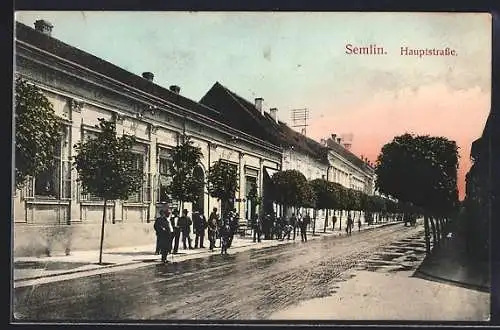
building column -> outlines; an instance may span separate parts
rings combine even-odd
[[[157,189],[156,185],[158,181],[157,178],[158,171],[157,167],[158,163],[157,154],[157,138],[156,134],[157,130],[157,126],[151,125],[149,127],[149,138],[150,142],[149,149],[149,170],[150,200],[148,214],[148,221],[153,221],[157,218],[156,211],[156,201],[157,197],[156,195]]]
[[[76,155],[76,150],[74,147],[77,143],[81,141],[82,135],[81,126],[83,122],[82,111],[84,103],[71,98],[70,103],[71,118],[72,122],[70,130],[70,141],[71,145],[70,152],[70,156],[72,157]],[[70,211],[69,224],[81,221],[81,210],[79,184],[77,180],[78,178],[78,173],[75,167],[71,166],[71,194]]]
[[[121,200],[115,200],[114,205],[114,221],[117,222],[122,222],[123,220],[123,201]],[[119,115],[115,113],[114,116],[115,117],[116,133],[118,137],[123,136],[124,131],[123,122],[124,119],[122,115]]]
[[[259,159],[259,170],[257,184],[259,198],[261,199],[261,202],[257,207],[256,211],[259,216],[262,212],[263,208],[263,184],[264,170],[263,163],[264,165],[264,161],[261,157],[261,159]]]
[[[241,219],[245,218],[245,202],[243,202],[243,199],[246,199],[245,190],[246,189],[245,184],[246,184],[245,180],[244,159],[244,155],[241,151],[239,154],[239,179],[238,200],[239,200],[238,204],[238,208],[239,218]]]

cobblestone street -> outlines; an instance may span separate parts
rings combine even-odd
[[[236,253],[225,256],[216,255],[164,265],[156,264],[136,269],[35,286],[15,289],[14,315],[20,320],[123,320],[142,319],[147,320],[186,319],[266,319],[273,313],[303,301],[335,294],[340,283],[352,277],[355,271],[363,270],[396,272],[415,269],[420,263],[425,254],[422,236],[423,226],[407,227],[400,224],[354,234],[350,237],[330,237],[298,244],[288,244]]]

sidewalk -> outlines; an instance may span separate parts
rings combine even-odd
[[[458,237],[454,236],[451,238],[444,238],[440,246],[436,246],[432,253],[426,257],[413,276],[431,280],[446,282],[460,286],[485,292],[489,292],[490,288],[490,269],[488,263],[483,263],[475,262],[465,255],[465,250],[464,241]]]
[[[67,279],[100,274],[146,266],[154,262],[159,262],[160,256],[154,254],[155,243],[143,246],[130,246],[103,250],[102,265],[98,264],[99,256],[99,250],[85,251],[74,251],[68,256],[34,257],[16,257],[13,261],[13,273],[14,287],[24,286],[59,281]],[[294,241],[263,240],[259,243],[254,243],[248,234],[246,237],[235,236],[229,253],[233,253],[253,249],[258,249],[285,244],[301,243],[299,238]],[[200,249],[186,250],[180,249],[178,254],[168,256],[168,260],[177,262],[195,258],[206,257],[220,252],[219,247],[212,252],[206,249]],[[345,232],[327,230],[327,233],[317,232],[313,236],[310,230],[307,237],[311,240],[340,235],[345,236]],[[364,224],[362,231],[389,225],[403,224],[400,221],[369,226]],[[353,231],[353,235],[358,231]]]
[[[488,321],[490,316],[490,295],[487,293],[418,278],[411,277],[411,271],[393,272],[382,272],[356,271],[351,278],[339,285],[331,296],[303,301],[275,312],[268,318],[274,320],[324,320],[377,321],[418,321],[431,322],[454,321]]]

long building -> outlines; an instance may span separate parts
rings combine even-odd
[[[259,97],[252,102],[245,99],[221,84],[217,81],[212,87],[201,99],[200,103],[218,110],[220,114],[217,118],[229,125],[247,133],[269,142],[282,148],[282,170],[295,169],[301,171],[308,180],[323,179],[333,182],[337,182],[346,187],[362,191],[370,195],[374,193],[374,168],[347,149],[334,139],[329,139],[322,144],[294,130],[278,119],[278,108],[271,108],[267,111],[263,107],[263,98]],[[315,215],[317,227],[322,227],[325,220],[325,212],[321,211]],[[274,210],[278,215],[283,213],[279,206],[269,203],[263,207],[268,211]],[[270,183],[272,173],[265,173],[263,187]]]
[[[251,205],[244,199],[246,189],[254,182],[261,188],[265,169],[280,170],[282,153],[280,147],[226,124],[218,119],[218,111],[182,96],[178,86],[172,85],[168,89],[154,83],[154,73],[144,72],[142,76],[127,71],[99,58],[51,37],[52,26],[46,21],[37,21],[34,29],[16,21],[15,34],[15,74],[40,88],[53,105],[55,112],[64,122],[63,137],[57,152],[53,168],[30,180],[25,188],[16,192],[14,198],[14,254],[19,255],[43,254],[45,250],[62,251],[66,249],[93,249],[98,247],[99,237],[99,223],[102,217],[103,201],[96,197],[82,194],[76,171],[71,165],[75,151],[73,147],[78,141],[95,134],[99,117],[115,121],[118,133],[134,134],[138,143],[132,148],[137,157],[137,166],[143,170],[145,177],[142,189],[127,200],[109,202],[105,247],[153,243],[154,235],[151,221],[156,217],[158,209],[164,206],[168,199],[164,189],[169,180],[168,172],[169,148],[177,145],[184,132],[202,149],[203,157],[195,173],[203,178],[211,164],[222,159],[238,168],[240,187],[235,205],[242,219]],[[214,206],[220,208],[219,202],[208,195],[206,187],[200,187],[204,193],[197,203],[185,205],[189,210],[196,209],[207,215]]]
[[[141,74],[135,74],[52,37],[53,25],[40,19],[32,28],[16,21],[15,30],[15,74],[38,87],[52,103],[56,113],[64,122],[63,137],[57,151],[53,167],[35,178],[31,178],[23,189],[17,191],[13,197],[14,213],[14,255],[39,255],[47,252],[60,253],[68,249],[94,249],[98,247],[103,203],[98,197],[82,194],[72,162],[75,151],[73,146],[79,141],[95,134],[99,117],[115,121],[118,134],[133,134],[138,142],[133,148],[137,158],[137,166],[142,169],[145,177],[142,189],[127,200],[112,201],[108,205],[105,247],[150,244],[154,239],[152,223],[159,209],[172,202],[164,189],[169,183],[168,165],[170,161],[169,150],[179,144],[182,134],[187,134],[202,151],[203,157],[195,173],[204,179],[211,164],[220,159],[238,168],[239,187],[234,205],[241,219],[248,219],[254,206],[245,198],[252,184],[256,184],[265,209],[282,213],[280,206],[273,203],[267,191],[271,189],[273,174],[280,170],[299,169],[309,180],[321,178],[372,194],[374,178],[372,167],[335,141],[322,144],[295,131],[277,118],[277,109],[264,110],[261,97],[251,103],[219,83],[215,84],[199,102],[182,96],[180,87],[175,85],[165,88],[155,83],[153,73],[146,71]],[[183,205],[190,211],[199,210],[207,216],[213,207],[220,207],[220,202],[209,196],[206,186],[201,186],[203,192],[197,202]],[[318,214],[319,227],[325,214]]]

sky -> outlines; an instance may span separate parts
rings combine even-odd
[[[336,134],[353,134],[352,151],[374,162],[384,144],[405,132],[443,136],[456,141],[460,149],[459,184],[460,198],[464,197],[464,178],[471,165],[470,144],[481,135],[491,104],[491,18],[490,14],[444,13],[385,13],[241,12],[16,12],[16,20],[32,27],[36,19],[46,19],[54,25],[52,36],[139,75],[145,71],[154,72],[156,84],[166,87],[174,84],[181,87],[181,94],[198,101],[216,81],[250,101],[262,96],[265,109],[278,108],[279,119],[292,125],[291,110],[306,108],[310,111],[306,135],[317,140]],[[412,49],[441,48],[455,49],[455,56],[401,56],[401,47]],[[346,44],[359,47],[374,45],[383,48],[385,55],[364,55],[346,54]]]

